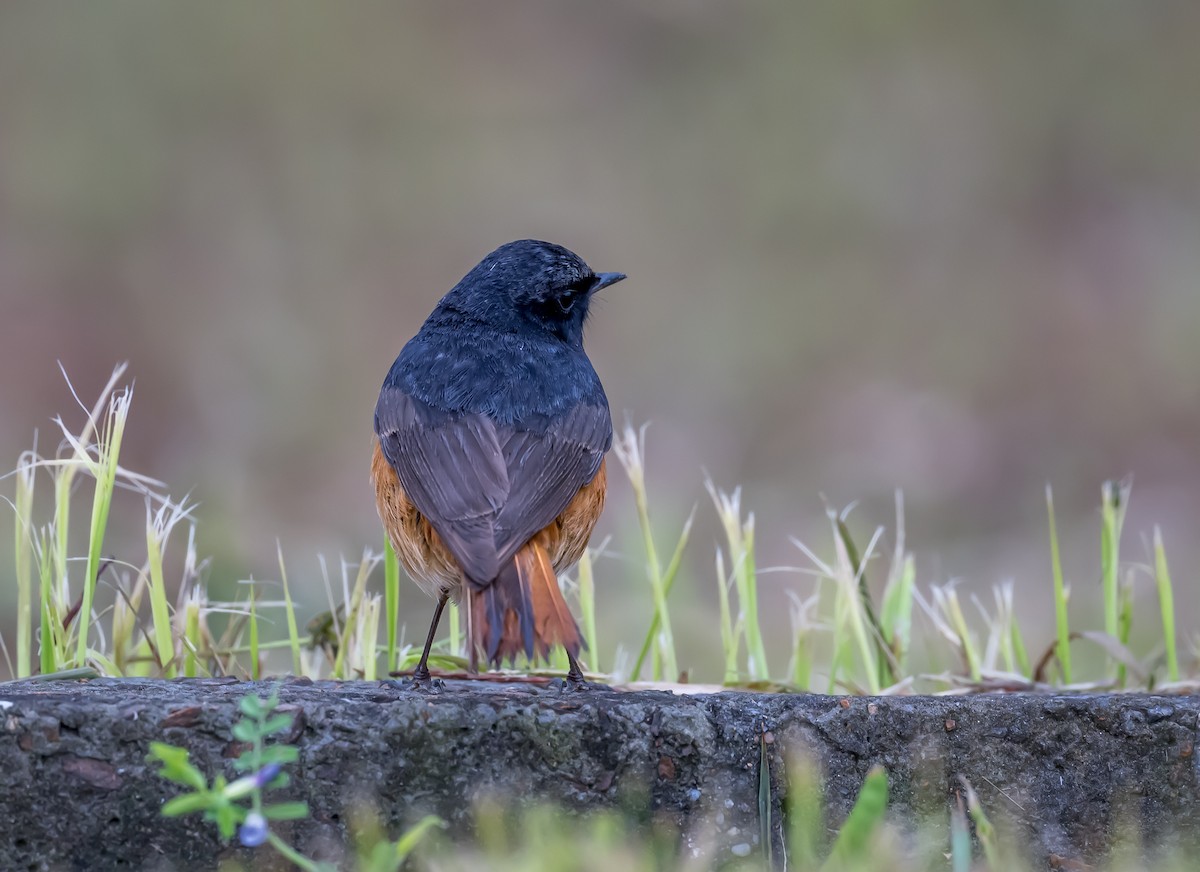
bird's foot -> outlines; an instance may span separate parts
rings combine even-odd
[[[426,669],[424,672],[416,672],[412,675],[399,680],[390,679],[382,682],[383,685],[399,691],[432,694],[440,693],[445,688],[445,682],[439,677],[432,676]]]
[[[406,683],[406,690],[424,693],[440,693],[445,687],[445,682],[439,677],[432,677],[418,678],[414,676]]]
[[[560,694],[587,692],[606,689],[605,685],[588,681],[583,677],[582,673],[576,674],[569,673],[566,677],[559,680],[558,686]]]

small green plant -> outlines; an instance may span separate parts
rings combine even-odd
[[[299,752],[295,745],[267,742],[293,725],[292,716],[277,712],[278,697],[275,691],[265,700],[252,694],[238,700],[242,717],[232,728],[233,737],[247,746],[232,765],[241,776],[230,782],[220,773],[209,783],[205,775],[191,763],[187,749],[152,741],[148,759],[160,763],[159,775],[190,790],[165,802],[161,812],[166,818],[201,812],[206,820],[215,823],[222,839],[229,842],[235,835],[243,846],[256,847],[267,844],[304,872],[331,872],[336,866],[311,860],[295,850],[270,827],[272,822],[302,819],[310,814],[305,801],[265,802],[264,792],[286,787],[291,781],[284,767],[298,760]],[[427,816],[394,842],[383,837],[377,822],[360,814],[362,821],[356,832],[357,868],[361,872],[395,872],[429,829],[444,824],[439,817]]]
[[[295,801],[264,803],[264,791],[286,787],[291,779],[282,767],[297,760],[300,752],[293,744],[267,743],[267,739],[291,727],[293,717],[275,711],[278,705],[277,693],[265,700],[253,695],[243,697],[238,704],[243,717],[232,728],[233,737],[247,746],[233,763],[233,768],[242,775],[231,782],[222,774],[217,774],[210,785],[205,775],[191,763],[186,749],[159,742],[151,742],[149,759],[161,763],[158,775],[191,790],[169,800],[162,808],[162,815],[171,817],[200,812],[205,819],[216,824],[222,840],[228,841],[236,834],[242,846],[255,847],[266,843],[301,869],[311,872],[333,868],[310,860],[294,850],[270,828],[270,822],[306,818],[310,812],[306,803]]]

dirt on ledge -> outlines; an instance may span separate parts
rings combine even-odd
[[[830,830],[846,816],[871,765],[883,765],[891,782],[891,814],[899,823],[947,828],[947,810],[966,777],[992,819],[1026,846],[1034,867],[1103,862],[1116,828],[1138,826],[1147,850],[1187,848],[1196,837],[1200,776],[1194,751],[1200,698],[1141,695],[998,695],[864,698],[731,692],[683,695],[660,691],[569,691],[525,684],[449,681],[439,694],[420,694],[371,682],[280,682],[107,680],[79,682],[10,682],[0,687],[0,870],[212,869],[220,857],[251,856],[219,841],[215,828],[197,816],[164,820],[158,809],[180,789],[158,777],[145,755],[152,739],[183,746],[208,776],[225,771],[241,749],[230,733],[240,696],[278,689],[283,709],[295,718],[286,740],[300,747],[291,785],[274,797],[306,800],[312,817],[285,825],[288,841],[309,855],[335,860],[345,852],[347,812],[356,801],[372,802],[393,831],[431,811],[451,822],[450,834],[469,839],[474,803],[483,795],[557,803],[576,809],[619,806],[648,820],[668,818],[686,834],[705,830],[731,858],[761,851],[760,778],[769,778],[772,809],[769,830],[778,847],[784,825],[787,760],[802,751],[821,765]]]

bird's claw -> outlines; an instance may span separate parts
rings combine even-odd
[[[567,677],[558,680],[558,688],[560,694],[586,692],[603,689],[603,685],[587,681],[581,676],[568,675]]]
[[[439,693],[445,688],[445,682],[440,677],[418,677],[414,676],[406,682],[405,690],[423,693]]]
[[[445,688],[445,682],[440,677],[424,676],[414,676],[406,677],[400,680],[387,680],[381,683],[385,686],[398,691],[407,692],[414,692],[428,694],[438,694]]]

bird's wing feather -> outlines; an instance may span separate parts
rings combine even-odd
[[[508,477],[496,430],[490,419],[476,415],[449,416],[440,414],[396,387],[383,389],[376,410],[376,430],[384,455],[395,470],[407,497],[430,522],[469,578],[483,584],[497,576],[501,565],[495,547],[495,517],[508,495]]]
[[[435,410],[400,389],[389,386],[383,389],[376,410],[376,429],[384,454],[395,470],[407,496],[432,525],[472,582],[481,587],[490,583],[521,546],[557,517],[583,486],[593,478],[611,441],[611,423],[607,407],[581,404],[562,417],[537,418],[537,423],[519,428],[477,413],[447,414]]]
[[[544,426],[526,429],[504,428],[503,454],[510,481],[509,496],[497,514],[497,550],[505,562],[535,534],[554,520],[595,476],[611,443],[611,421],[607,405],[578,404],[563,416],[552,419]]]

